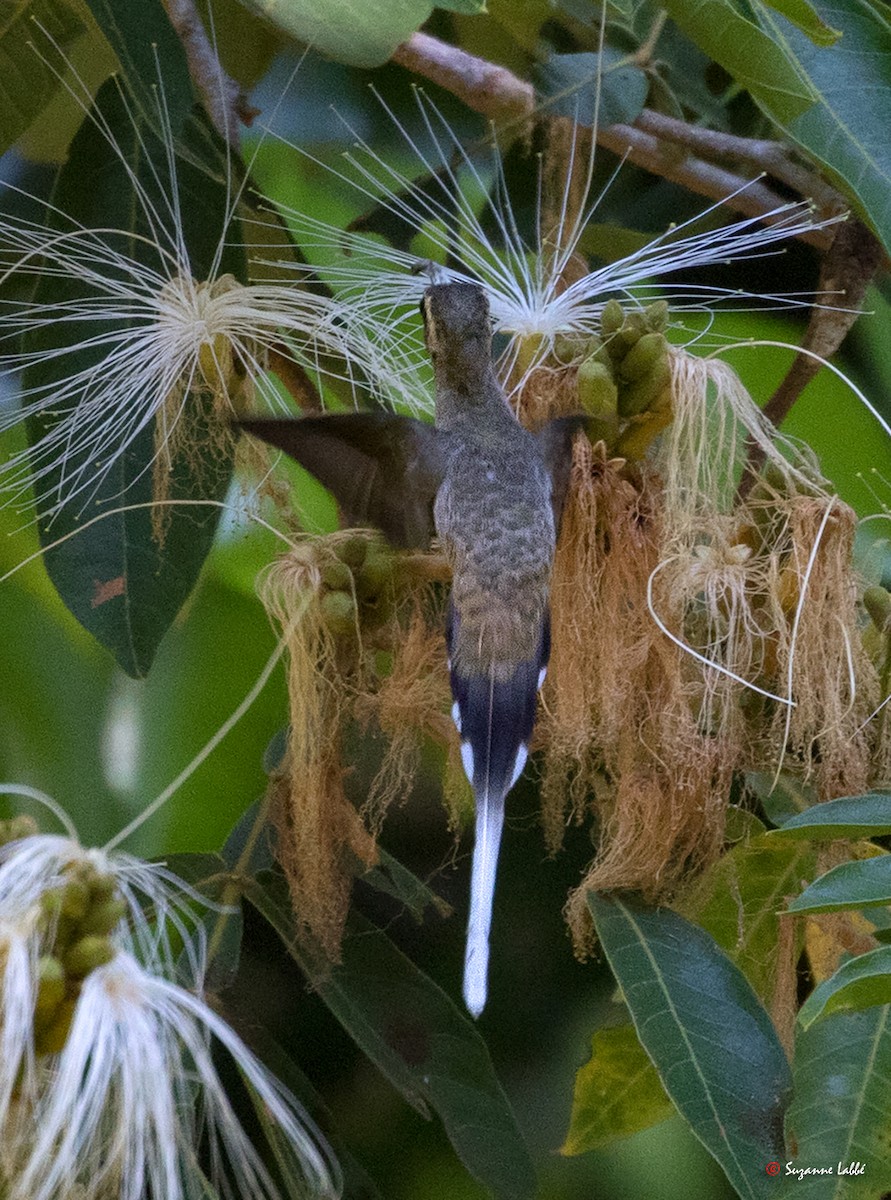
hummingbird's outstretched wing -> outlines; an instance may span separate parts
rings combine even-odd
[[[374,525],[396,548],[427,548],[434,533],[433,503],[443,475],[444,445],[449,435],[413,418],[382,412],[361,412],[286,419],[247,419],[240,422],[241,429],[285,451],[320,481],[335,496],[349,525]]]
[[[575,435],[578,430],[584,428],[588,419],[583,413],[550,420],[536,433],[552,483],[551,499],[555,529],[559,531],[561,517],[569,482],[572,463],[572,448]]]

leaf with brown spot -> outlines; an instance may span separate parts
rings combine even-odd
[[[106,581],[93,580],[93,594],[90,607],[95,608],[115,598],[126,594],[126,580],[123,574]]]

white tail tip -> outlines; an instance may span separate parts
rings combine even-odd
[[[487,982],[489,953],[488,938],[481,930],[469,930],[466,947],[463,994],[466,1007],[474,1018],[478,1018],[486,1005],[487,997]]]

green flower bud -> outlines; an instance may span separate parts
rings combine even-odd
[[[89,880],[89,887],[91,898],[91,903],[95,903],[115,897],[118,891],[118,883],[113,875],[106,875],[96,874]]]
[[[580,365],[577,375],[577,385],[579,402],[584,412],[594,417],[605,417],[614,416],[617,410],[618,390],[611,373],[606,366],[592,357],[587,359]]]
[[[878,585],[867,588],[863,597],[863,603],[874,625],[879,632],[891,632],[891,594],[884,588]]]
[[[361,567],[366,557],[369,546],[369,538],[357,534],[340,541],[333,548],[338,558],[354,572]]]
[[[388,586],[392,578],[392,561],[390,556],[380,552],[371,552],[368,556],[356,579],[356,588],[358,597],[363,601],[371,600],[379,596]]]
[[[638,312],[628,313],[622,327],[610,340],[607,344],[613,361],[618,364],[623,360],[633,346],[648,332],[642,314]]]
[[[326,562],[321,569],[322,582],[332,591],[350,591],[352,587],[352,573],[346,564],[337,557]]]
[[[60,914],[76,922],[80,921],[86,913],[90,902],[90,891],[87,883],[77,878],[72,878],[62,887]]]
[[[619,301],[611,298],[603,307],[601,314],[601,330],[604,338],[610,338],[620,330],[625,322],[625,313]]]
[[[115,957],[116,950],[106,936],[88,935],[75,942],[65,954],[63,962],[67,975],[80,980]]]
[[[70,1030],[77,1002],[74,997],[62,1000],[58,1007],[51,1023],[43,1030],[37,1033],[35,1039],[35,1052],[38,1056],[57,1053],[63,1050]]]
[[[620,388],[618,402],[619,411],[622,416],[631,416],[656,408],[662,411],[665,407],[664,398],[670,395],[671,372],[667,357],[660,359],[649,373],[638,381]],[[658,337],[662,335],[646,335]]]
[[[624,357],[618,368],[620,377],[630,383],[638,382],[653,372],[661,362],[667,361],[667,344],[662,334],[650,332],[642,335]]]
[[[342,636],[355,631],[357,618],[356,602],[352,594],[341,590],[334,590],[326,593],[321,597],[320,606],[322,618],[329,631],[336,636]]]
[[[78,931],[82,936],[91,935],[98,935],[105,936],[111,933],[127,913],[127,904],[122,898],[112,897],[92,904],[86,915],[79,924]]]
[[[668,326],[669,314],[669,305],[663,299],[652,303],[644,309],[644,319],[649,331],[663,333]]]
[[[52,1021],[59,1006],[64,999],[66,988],[66,976],[62,963],[55,956],[44,955],[37,962],[37,990],[34,1017],[35,1024],[38,1028],[48,1026]]]

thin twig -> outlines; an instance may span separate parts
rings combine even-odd
[[[846,210],[848,206],[843,196],[818,175],[793,160],[790,150],[783,142],[771,139],[750,139],[725,132],[689,124],[679,119],[645,108],[636,119],[635,126],[657,137],[684,147],[706,157],[749,163],[797,191],[803,198],[810,199],[827,215]]]
[[[239,147],[239,123],[249,125],[257,112],[247,105],[240,85],[226,73],[219,59],[215,45],[210,39],[193,0],[163,0],[165,10],[185,50],[190,74],[210,118],[218,133],[236,151]]]
[[[859,315],[866,291],[882,259],[883,251],[878,241],[862,222],[854,218],[834,227],[835,236],[831,247],[822,260],[817,292],[834,307],[813,307],[802,347],[823,358],[829,358],[836,352]],[[798,394],[784,388],[784,382],[765,407],[765,414],[776,426],[783,422]],[[821,364],[813,357],[798,355],[808,362],[806,382],[819,371]]]
[[[812,308],[807,329],[802,340],[802,351],[797,354],[789,370],[764,408],[764,414],[777,428],[781,425],[806,386],[823,367],[822,359],[828,359],[836,353],[859,315],[866,291],[883,257],[883,250],[877,239],[862,222],[853,218],[834,227],[835,236],[831,246],[822,259],[817,294],[826,301]],[[745,468],[739,489],[740,499],[747,495],[764,461],[764,451],[750,442]]]
[[[735,173],[691,154],[681,154],[652,135],[634,125],[615,124],[597,131],[598,144],[635,164],[696,194],[726,203],[728,207],[745,215],[771,221],[773,213],[787,202],[785,198],[763,183]],[[824,230],[810,230],[797,236],[803,241],[826,250],[831,243],[831,234]]]
[[[498,121],[529,117],[535,108],[535,97],[532,85],[520,79],[508,69],[489,62],[419,31],[393,53],[393,61],[441,86],[460,98],[472,109]]]

